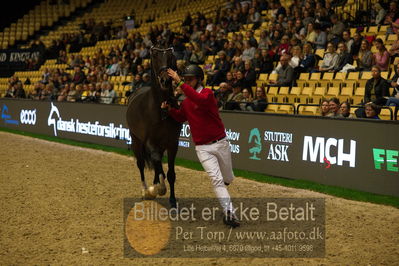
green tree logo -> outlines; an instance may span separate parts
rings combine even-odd
[[[253,155],[249,157],[249,158],[253,160],[262,160],[256,155],[259,154],[261,152],[262,148],[261,138],[259,129],[257,128],[253,128],[250,132],[248,143],[252,143],[255,145],[249,149],[249,153]]]

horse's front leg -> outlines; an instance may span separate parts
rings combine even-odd
[[[167,190],[165,184],[165,174],[163,170],[162,164],[162,160],[163,150],[162,152],[158,151],[153,157],[152,155],[154,170],[155,174],[154,175],[154,179],[153,184],[155,184],[148,189],[155,195],[165,195]]]
[[[169,200],[171,207],[172,208],[176,208],[177,204],[175,196],[175,191],[174,186],[176,178],[175,167],[175,159],[177,152],[178,147],[177,144],[175,146],[167,150],[168,158],[168,169],[167,176],[168,182],[170,186],[170,195]]]
[[[137,166],[140,172],[141,181],[142,185],[142,197],[145,199],[154,199],[155,197],[149,191],[146,184],[145,179],[144,169],[145,167],[144,151],[144,147],[140,140],[132,136],[133,140],[132,148],[135,155],[136,156]]]

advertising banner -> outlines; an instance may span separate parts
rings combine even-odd
[[[31,59],[38,59],[41,55],[39,51],[34,49],[9,49],[7,50],[0,50],[0,66],[18,67],[25,64],[26,60]]]
[[[285,178],[310,180],[319,183],[381,194],[399,196],[399,178],[398,161],[399,141],[398,137],[399,125],[396,121],[375,121],[279,115],[271,115],[260,113],[221,112],[221,116],[226,128],[226,134],[230,144],[234,168],[252,171]],[[132,143],[125,117],[127,106],[90,104],[26,101],[22,100],[0,99],[0,126],[14,129],[81,141],[123,148],[127,148]],[[193,160],[197,160],[189,125],[183,124],[180,135],[178,157]]]

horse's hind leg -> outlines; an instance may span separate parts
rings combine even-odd
[[[172,208],[176,208],[176,202],[174,186],[176,177],[175,168],[175,159],[177,152],[177,144],[176,147],[173,147],[167,151],[168,159],[168,168],[167,177],[170,187],[170,196],[169,201]]]

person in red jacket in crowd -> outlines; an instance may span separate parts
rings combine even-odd
[[[197,155],[203,167],[210,177],[216,195],[224,211],[224,223],[229,226],[236,227],[241,225],[235,214],[227,187],[233,180],[234,176],[232,168],[230,145],[227,139],[224,125],[219,114],[217,102],[211,89],[202,87],[202,82],[204,78],[203,70],[198,65],[189,65],[185,70],[183,75],[184,83],[180,78],[178,74],[173,69],[168,69],[168,74],[182,90],[186,97],[181,104],[180,109],[171,108],[166,101],[162,103],[161,108],[167,108],[169,115],[179,122],[183,122],[188,121],[190,128]]]

